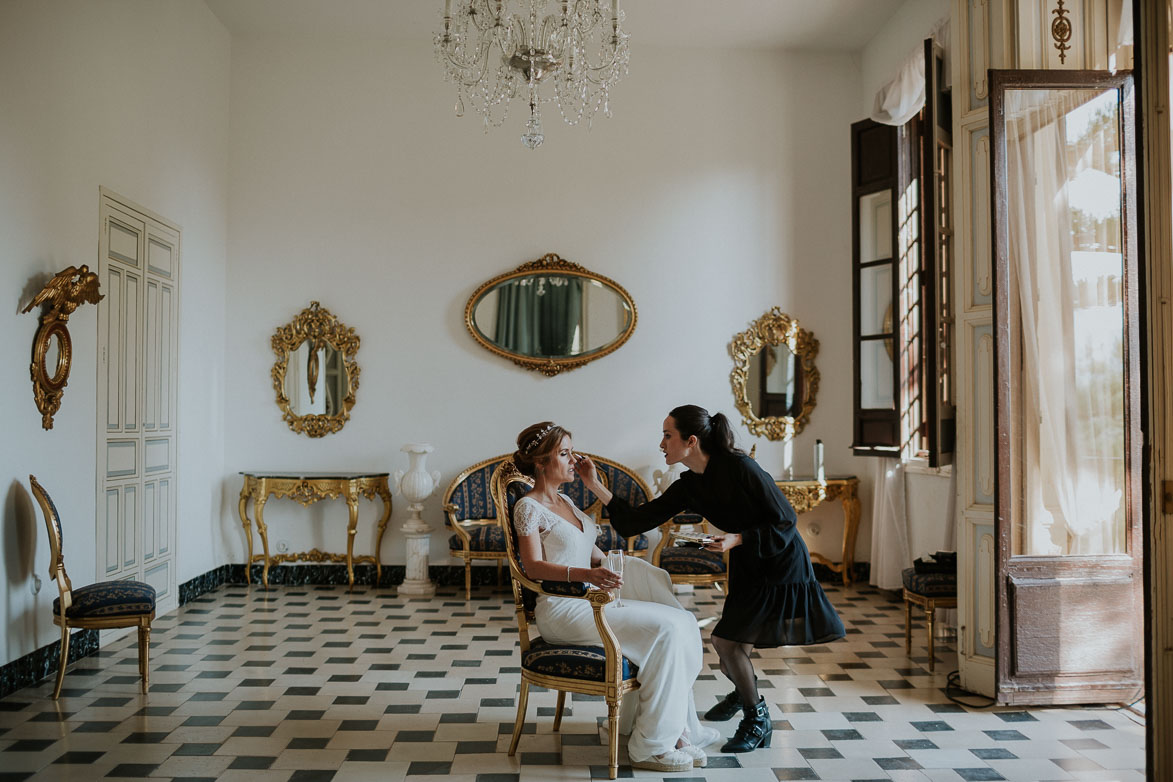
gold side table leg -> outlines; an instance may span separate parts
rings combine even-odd
[[[246,478],[239,497],[238,510],[239,514],[244,530],[246,538],[248,551],[248,556],[246,560],[246,584],[251,584],[251,564],[253,560],[253,550],[252,525],[247,513],[247,504],[251,494],[249,480]]]
[[[842,558],[843,568],[842,574],[844,586],[849,586],[853,580],[854,553],[855,549],[861,510],[859,500],[853,488],[849,496],[845,497],[842,502],[844,508],[845,524]]]
[[[383,513],[378,523],[375,554],[376,568],[376,588],[381,584],[381,547],[385,531],[391,515],[392,507],[392,498],[385,477],[375,489],[378,496],[383,500]]]
[[[349,586],[352,590],[354,583],[353,554],[354,542],[357,530],[358,512],[357,495],[353,486],[347,488],[345,499],[349,510],[348,533],[347,538],[346,561]]]
[[[262,577],[262,583],[267,589],[269,586],[269,573],[271,561],[269,550],[269,545],[267,535],[267,527],[264,522],[263,517],[263,509],[267,501],[267,493],[262,488],[262,492],[254,501],[254,511],[257,518],[257,527],[262,543],[264,558]]]

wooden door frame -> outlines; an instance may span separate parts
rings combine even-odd
[[[991,146],[991,212],[993,227],[993,320],[995,340],[994,380],[995,384],[994,411],[996,426],[995,515],[995,592],[997,619],[995,681],[1000,703],[1067,703],[1120,701],[1131,686],[1125,680],[1100,686],[1094,675],[1076,675],[1066,687],[1046,675],[1022,676],[1021,687],[1009,687],[1009,672],[1013,670],[1014,629],[1008,569],[1012,561],[1009,530],[1015,506],[1014,488],[1008,477],[1013,474],[1012,423],[1017,411],[1012,406],[1010,345],[1015,336],[1010,330],[1009,261],[1006,210],[1007,194],[1005,145],[994,142],[1004,123],[1002,92],[1008,88],[1127,89],[1132,74],[1097,71],[1027,70],[990,70],[989,103]],[[1142,352],[1139,248],[1128,243],[1138,239],[1135,134],[1121,133],[1121,173],[1125,204],[1121,222],[1124,271],[1125,333],[1124,351],[1125,379],[1125,413],[1131,423],[1125,430],[1125,537],[1128,555],[1032,557],[1016,564],[1024,584],[1032,576],[1048,577],[1059,564],[1104,570],[1108,560],[1122,567],[1124,561],[1140,556],[1142,566],[1130,583],[1137,607],[1143,612],[1143,529],[1148,504],[1143,487]],[[1135,94],[1121,102],[1120,128],[1135,128]]]

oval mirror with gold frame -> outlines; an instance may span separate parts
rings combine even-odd
[[[787,441],[802,431],[815,407],[819,376],[814,360],[818,350],[818,342],[811,332],[800,328],[798,322],[775,307],[753,322],[749,329],[734,336],[729,348],[734,365],[730,378],[736,406],[743,416],[743,422],[751,433],[777,441]]]
[[[288,324],[279,327],[271,339],[271,345],[278,358],[272,369],[272,381],[283,417],[292,430],[316,438],[339,431],[349,419],[359,381],[359,368],[354,357],[361,343],[358,335],[318,302],[314,301]]]
[[[637,321],[636,307],[629,293],[616,282],[551,253],[537,260],[526,263],[479,286],[466,304],[465,323],[474,340],[492,353],[509,359],[520,366],[551,376],[582,366],[614,351],[630,338]]]

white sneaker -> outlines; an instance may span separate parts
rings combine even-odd
[[[707,764],[707,755],[701,748],[692,744],[685,744],[677,749],[688,755],[692,758],[692,765],[696,768],[704,768]]]
[[[691,770],[694,766],[694,761],[692,756],[678,749],[674,749],[668,752],[656,755],[644,760],[632,760],[630,765],[634,768],[666,772],[677,772]]]

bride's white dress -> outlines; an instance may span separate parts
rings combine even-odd
[[[641,760],[673,750],[681,736],[698,745],[707,743],[717,732],[699,725],[693,699],[693,684],[702,667],[702,644],[696,620],[674,597],[669,574],[637,557],[625,558],[620,607],[610,603],[605,609],[607,620],[620,643],[623,655],[639,666],[640,689],[625,697],[620,714],[620,733],[630,733],[628,750],[630,758]],[[560,495],[582,524],[582,531],[531,497],[521,498],[515,509],[515,527],[519,535],[540,534],[545,561],[562,566],[590,568],[597,526],[564,495]],[[543,637],[554,644],[601,645],[590,604],[583,600],[539,595],[535,611],[536,622]]]

